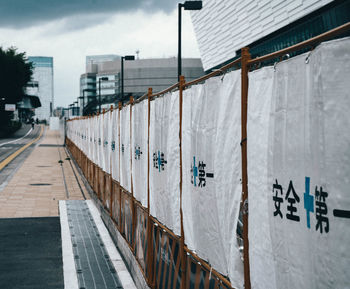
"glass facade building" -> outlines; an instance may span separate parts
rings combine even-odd
[[[41,103],[41,107],[35,109],[35,115],[34,117],[40,120],[44,120],[49,121],[54,105],[54,95],[53,72],[53,57],[29,56],[28,58],[29,62],[32,62],[34,67],[32,81],[38,84],[37,88],[36,86],[37,95],[39,98]]]

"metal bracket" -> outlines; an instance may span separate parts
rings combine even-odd
[[[225,76],[227,72],[227,71],[226,69],[223,73],[223,74],[221,78],[221,82],[223,82]]]
[[[313,51],[310,51],[307,55],[305,59],[305,64],[308,64],[310,59],[311,53]]]
[[[248,215],[248,199],[246,199],[243,204],[242,209],[242,214],[244,215]]]
[[[290,58],[290,54],[287,53],[283,55],[281,59],[282,61],[285,60],[286,60]]]
[[[273,69],[274,67],[274,71],[276,71],[276,67],[278,63],[277,60],[274,64]]]

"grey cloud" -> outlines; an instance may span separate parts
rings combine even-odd
[[[102,24],[107,21],[112,14],[110,13],[97,13],[95,14],[82,14],[69,16],[64,18],[59,22],[55,22],[55,27],[49,27],[51,28],[45,32],[49,34],[46,36],[52,36],[52,34],[56,35],[59,34],[63,34],[67,32],[68,31],[72,32],[78,30],[82,30],[86,28],[88,28],[97,23]]]
[[[107,17],[115,13],[129,12],[139,10],[143,10],[151,12],[161,11],[170,12],[175,8],[178,1],[172,0],[0,0],[0,27],[5,28],[24,28],[55,20],[77,15],[92,14],[105,14]],[[86,23],[81,26],[85,27],[90,24]],[[75,28],[80,27],[75,25]],[[91,23],[92,25],[97,23]]]

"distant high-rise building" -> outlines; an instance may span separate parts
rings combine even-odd
[[[34,68],[33,73],[32,80],[36,85],[35,89],[39,98],[41,103],[41,107],[35,109],[35,118],[38,118],[40,120],[49,120],[50,116],[52,115],[52,111],[54,106],[54,101],[53,78],[53,57],[29,56],[28,60],[33,63]]]

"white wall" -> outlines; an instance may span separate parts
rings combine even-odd
[[[314,11],[328,3],[332,2],[332,0],[243,0],[239,1],[235,0],[203,0],[203,8],[199,11],[193,11],[191,15],[203,64],[204,70],[212,68],[236,56],[235,51],[281,28]]]

